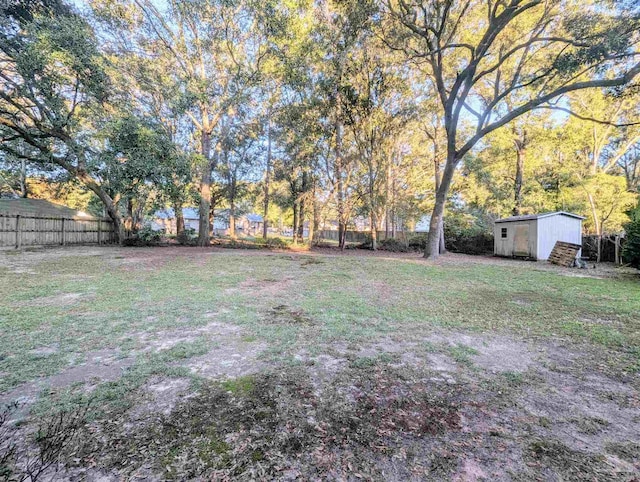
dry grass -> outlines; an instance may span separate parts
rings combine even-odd
[[[573,272],[540,264],[454,256],[428,264],[415,255],[356,255],[327,250],[309,254],[186,248],[132,249],[110,248],[73,248],[0,254],[0,330],[0,402],[21,401],[12,424],[13,435],[31,432],[43,416],[92,403],[79,440],[59,454],[61,473],[80,478],[113,475],[159,479],[257,479],[480,480],[632,480],[640,468],[635,449],[639,445],[640,285],[633,274],[601,269],[584,272],[598,277],[575,277]]]

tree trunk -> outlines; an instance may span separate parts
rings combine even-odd
[[[394,175],[392,183],[392,188],[391,192],[392,196],[391,215],[391,232],[392,238],[396,238],[397,230],[396,204],[396,180]]]
[[[293,233],[292,231],[293,242],[294,246],[296,243],[297,245],[298,222],[299,224],[299,204],[297,200],[295,200],[293,206]]]
[[[182,208],[182,201],[174,201],[173,206],[175,216],[176,220],[176,236],[184,232],[185,226],[184,218]]]
[[[103,204],[109,216],[112,220],[114,224],[114,230],[119,244],[122,244],[125,238],[124,227],[121,216],[119,212],[117,202],[107,193],[105,189],[83,170],[77,170],[74,173],[78,180],[81,182],[97,195]]]
[[[320,208],[319,203],[317,199],[315,182],[314,181],[313,200],[313,221],[310,225],[309,237],[311,245],[318,245],[318,236],[320,221]]]
[[[524,132],[521,138],[515,140],[516,158],[516,170],[514,186],[514,207],[512,211],[514,216],[521,215],[522,199],[523,175],[524,171],[526,135]]]
[[[391,225],[390,214],[390,207],[389,205],[392,197],[391,192],[391,183],[392,171],[391,162],[388,162],[387,175],[385,181],[385,210],[384,217],[385,239],[388,239],[390,236]]]
[[[441,183],[440,162],[438,156],[438,152],[436,148],[434,158],[435,182],[436,193],[440,189]],[[444,216],[440,221],[439,232],[440,232],[439,236],[438,247],[439,254],[443,254],[446,252],[446,248],[444,234]]]
[[[203,129],[201,140],[201,153],[205,159],[205,163],[202,174],[200,186],[199,221],[199,229],[197,245],[202,247],[210,245],[210,229],[211,191],[212,171],[214,166],[214,162],[210,156],[211,144],[211,140],[210,133]]]
[[[235,239],[236,234],[235,211],[235,196],[232,195],[231,200],[230,198],[229,220],[229,226],[230,236]]]
[[[375,251],[377,250],[377,221],[374,212],[372,211],[370,215],[370,232],[372,243],[372,250]]]
[[[271,160],[272,154],[271,131],[271,124],[270,111],[268,115],[269,117],[267,127],[267,158],[265,176],[264,202],[263,215],[263,238],[267,240],[268,232],[268,223],[267,219],[269,207],[270,183]]]
[[[124,226],[116,205],[111,200],[109,205],[105,204],[106,209],[109,216],[112,220],[114,224],[114,230],[116,234],[117,241],[121,246],[124,242],[125,236]],[[103,203],[105,202],[103,199]]]
[[[338,236],[339,246],[342,251],[345,247],[346,227],[344,199],[344,194],[342,156],[341,147],[342,149],[342,127],[340,122],[336,120],[335,162],[334,171],[334,175],[337,186],[337,192],[338,228]]]
[[[20,176],[19,183],[20,181],[20,198],[28,198],[28,191],[26,179],[27,179],[26,163],[26,159],[21,159]]]
[[[127,237],[130,237],[133,231],[133,203],[132,198],[128,197],[126,204],[126,216],[124,220],[125,233]]]
[[[299,199],[298,216],[298,238],[301,243],[304,242],[304,226],[306,211],[305,206],[307,202],[306,199],[306,195],[308,188],[308,175],[306,171],[303,171],[302,178],[301,195],[305,197]]]
[[[450,186],[458,161],[455,156],[455,153],[451,152],[448,157],[439,187],[436,192],[436,196],[435,203],[430,222],[430,226],[424,256],[425,258],[436,259],[440,253],[440,242],[443,235],[443,228],[444,210],[446,199],[446,195]]]

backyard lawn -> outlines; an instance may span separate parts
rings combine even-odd
[[[8,405],[0,431],[0,474],[42,466],[44,480],[158,480],[637,480],[640,469],[640,277],[628,271],[611,269],[572,270],[538,263],[449,255],[429,263],[416,256],[329,251],[298,253],[223,249],[76,247],[0,252],[0,404]]]

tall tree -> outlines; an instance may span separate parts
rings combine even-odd
[[[109,78],[106,72],[104,59],[98,50],[94,33],[88,23],[64,3],[53,0],[45,2],[15,2],[0,10],[0,136],[0,149],[19,159],[24,159],[46,168],[52,166],[63,169],[97,195],[114,221],[119,238],[123,239],[122,219],[116,201],[104,186],[99,172],[101,167],[93,150],[91,133],[96,131],[95,118],[100,115],[109,90]],[[28,149],[17,148],[16,140],[20,140]]]
[[[222,119],[229,116],[238,102],[248,94],[247,89],[259,80],[260,63],[265,54],[260,33],[255,27],[255,19],[248,3],[237,1],[200,0],[173,0],[168,3],[166,11],[161,12],[151,0],[134,0],[143,18],[141,43],[151,42],[156,50],[172,60],[172,70],[181,96],[180,103],[192,123],[198,139],[198,151],[201,157],[199,168],[200,173],[199,190],[199,230],[198,245],[203,246],[209,245],[211,229],[211,191],[212,173],[217,164],[220,145],[224,138],[225,132],[221,125]]]
[[[542,0],[466,0],[418,1],[388,0],[386,4],[388,41],[391,46],[403,50],[412,59],[418,59],[424,68],[425,83],[433,85],[438,94],[447,141],[446,161],[440,186],[436,194],[425,256],[437,258],[442,217],[448,192],[455,172],[461,160],[487,135],[533,109],[547,106],[562,95],[588,88],[621,87],[632,81],[640,71],[635,45],[639,22],[637,13],[618,4],[603,8],[580,1]],[[508,109],[504,100],[525,89],[529,92]],[[469,129],[462,128],[466,122],[470,125]]]

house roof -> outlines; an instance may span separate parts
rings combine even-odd
[[[581,220],[585,219],[585,217],[572,213],[562,211],[552,212],[535,214],[527,215],[515,216],[499,219],[494,222],[499,223],[519,221],[535,220],[539,219],[553,216],[560,215],[566,216]]]
[[[247,220],[251,222],[263,222],[263,216],[253,213],[251,213],[246,215]]]
[[[0,199],[0,213],[25,216],[33,216],[59,218],[92,218],[92,216],[82,211],[76,210],[66,206],[50,202],[46,200],[26,198],[11,198],[7,199]]]

